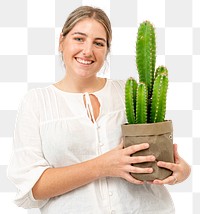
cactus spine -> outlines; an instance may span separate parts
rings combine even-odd
[[[144,21],[146,22],[141,23],[138,29],[138,32],[136,44],[136,60],[137,68],[139,76],[139,84],[133,78],[129,78],[126,83],[125,92],[125,102],[127,119],[129,124],[136,123],[151,123],[160,122],[164,121],[165,117],[166,109],[166,102],[168,83],[168,71],[166,67],[160,65],[155,71],[156,57],[156,49],[155,30],[153,26],[149,21]],[[137,90],[137,95],[135,94]]]

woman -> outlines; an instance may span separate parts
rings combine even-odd
[[[123,142],[121,142],[121,124],[126,122],[124,107],[124,81],[114,81],[96,77],[97,73],[101,68],[109,51],[112,36],[110,22],[103,10],[82,5],[70,14],[63,28],[60,36],[59,47],[65,66],[66,74],[63,80],[45,88],[31,90],[25,97],[21,105],[17,119],[14,140],[14,153],[8,171],[9,178],[13,181],[18,190],[16,201],[17,205],[26,208],[39,207],[42,214],[66,213],[70,214],[83,213],[92,214],[117,213],[121,214],[138,213],[145,214],[168,213],[174,213],[174,207],[169,194],[163,185],[154,184],[173,184],[184,181],[190,173],[190,166],[177,154],[177,146],[174,146],[176,164],[158,162],[158,166],[167,168],[173,171],[173,175],[162,181],[156,180],[151,183],[147,183],[137,180],[131,176],[129,172],[142,173],[151,173],[153,168],[139,168],[132,166],[133,163],[148,162],[156,161],[154,156],[129,157],[132,153],[149,148],[148,142],[143,144],[123,149]]]

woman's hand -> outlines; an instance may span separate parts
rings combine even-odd
[[[97,158],[97,164],[99,163],[100,168],[102,177],[108,177],[106,176],[113,177],[120,177],[132,183],[139,184],[143,184],[144,182],[136,179],[131,176],[130,173],[152,173],[154,169],[150,168],[143,168],[132,166],[132,164],[146,162],[154,162],[156,158],[152,155],[147,156],[143,156],[131,157],[131,154],[135,153],[141,150],[145,150],[145,149],[149,148],[149,144],[145,143],[139,145],[135,145],[125,148],[123,148],[123,143],[122,143],[114,149],[102,155]]]
[[[157,164],[160,167],[166,168],[172,171],[173,172],[172,175],[167,178],[163,180],[155,180],[154,179],[153,184],[166,184],[173,185],[177,183],[180,183],[187,179],[190,174],[191,170],[191,168],[186,161],[181,158],[178,153],[177,148],[177,144],[174,144],[174,153],[175,163],[171,163],[159,161]]]

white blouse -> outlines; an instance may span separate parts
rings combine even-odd
[[[15,127],[13,153],[10,164],[8,168],[8,177],[16,186],[18,190],[15,201],[16,205],[26,208],[40,208],[42,214],[53,214],[57,213],[62,214],[106,214],[110,213],[123,214],[174,214],[174,205],[168,192],[164,186],[154,185],[149,184],[139,185],[132,184],[123,179],[108,177],[100,179],[60,196],[41,201],[35,200],[32,194],[32,188],[42,174],[47,168],[62,167],[82,162],[96,157],[114,148],[120,143],[121,135],[121,124],[126,123],[124,100],[124,90],[125,82],[121,81],[107,80],[105,86],[100,90],[93,93],[97,98],[100,104],[100,113],[94,124],[89,117],[87,111],[92,108],[88,93],[74,93],[64,92],[51,85],[45,88],[38,89],[34,89],[28,92],[22,102],[19,110]],[[86,109],[82,95],[86,95]]]

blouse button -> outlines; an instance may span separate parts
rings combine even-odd
[[[97,127],[95,128],[100,129],[100,126],[98,125],[95,126]]]
[[[102,146],[105,144],[101,143],[98,145]]]
[[[115,214],[115,210],[113,210],[112,209],[111,214]]]
[[[113,194],[114,193],[110,191],[109,194],[109,196],[112,196]]]

